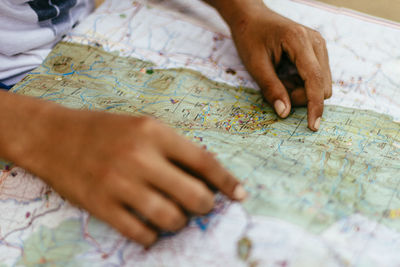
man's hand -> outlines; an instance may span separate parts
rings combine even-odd
[[[8,122],[0,123],[4,130],[4,139],[0,138],[1,156],[12,161],[39,176],[63,196],[72,202],[84,208],[97,217],[107,222],[129,238],[147,246],[155,242],[158,230],[175,231],[185,226],[187,221],[187,214],[206,214],[214,207],[214,194],[207,186],[211,185],[232,199],[242,200],[246,194],[239,182],[219,164],[212,154],[201,148],[154,119],[147,117],[138,117],[80,110],[72,110],[50,103],[12,94],[1,93],[0,97],[6,104],[2,107],[14,112],[3,111],[1,118]]]
[[[261,0],[208,0],[207,2],[217,8],[230,27],[238,52],[249,72],[259,85],[265,98],[274,108],[278,115],[283,118],[288,116],[292,106],[308,106],[308,127],[315,132],[319,129],[324,106],[324,100],[332,96],[332,81],[327,50],[325,41],[318,32],[294,22],[268,9]]]

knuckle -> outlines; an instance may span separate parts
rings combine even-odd
[[[323,37],[320,32],[316,31],[313,32],[315,32],[314,35],[314,39],[317,44],[325,45],[326,44],[326,40]]]
[[[148,217],[156,218],[160,217],[161,214],[162,216],[163,211],[160,201],[155,197],[149,197],[147,201],[147,206],[146,208],[147,214],[144,215]]]
[[[315,30],[311,30],[310,38],[312,43],[313,47],[320,49],[325,49],[327,44],[325,39],[321,34],[321,33]]]
[[[196,183],[189,195],[189,201],[191,208],[194,212],[201,213],[205,213],[210,212],[214,205],[214,199],[212,194],[208,189],[202,182],[198,181],[196,181]]]
[[[179,229],[184,226],[185,218],[177,209],[173,208],[171,208],[168,213],[166,213],[164,217],[165,225],[166,230],[169,230],[174,231]]]
[[[157,120],[151,117],[147,116],[142,116],[144,117],[137,118],[135,127],[140,130],[141,133],[146,136],[151,136],[158,133],[159,128],[159,124]]]
[[[147,208],[148,212],[148,216],[153,222],[157,224],[164,229],[173,231],[179,229],[183,224],[184,220],[184,216],[179,212],[177,208],[165,202],[162,202],[153,197],[148,203],[149,203]]]
[[[150,161],[149,158],[149,153],[144,153],[147,151],[143,151],[139,149],[135,149],[130,152],[129,158],[132,163],[135,167],[136,171],[136,173],[140,171],[147,171],[152,169],[153,168],[151,159]]]
[[[314,67],[310,73],[310,77],[313,81],[322,86],[324,78],[323,73],[323,71],[318,67]]]
[[[287,29],[285,33],[285,38],[290,41],[299,40],[299,39],[303,39],[307,36],[307,32],[306,28],[300,25],[296,25],[288,28]]]
[[[326,42],[325,39],[319,39],[317,38],[313,40],[313,47],[315,47],[315,49],[319,49],[323,54],[326,46]]]
[[[323,99],[321,100],[308,100],[308,106],[321,107],[325,106],[324,105],[324,101]]]
[[[223,188],[228,188],[233,185],[234,179],[233,181],[232,177],[223,167],[217,160],[212,153],[205,151],[201,153],[204,153],[202,157],[198,162],[199,166],[199,170],[200,169],[207,174],[213,174],[213,176],[217,175],[219,176],[215,183],[222,187]]]
[[[327,44],[325,38],[323,38],[320,34],[320,40],[319,38],[320,44],[324,47],[326,47]]]
[[[217,162],[213,155],[209,152],[205,150],[202,150],[199,155],[199,159],[197,160],[198,168],[199,169],[207,173],[215,168],[217,164]]]

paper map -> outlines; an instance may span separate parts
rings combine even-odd
[[[314,6],[313,2],[298,3],[294,1],[266,1],[269,6],[294,19],[321,31],[328,43],[334,80],[334,97],[328,101],[320,131],[314,134],[306,128],[305,108],[295,109],[288,119],[281,121],[261,98],[256,86],[240,63],[226,29],[217,17],[203,25],[199,22],[205,15],[210,16],[210,9],[196,1],[145,2],[127,1],[108,1],[56,47],[43,64],[13,88],[14,92],[54,101],[70,107],[128,113],[153,115],[217,154],[222,163],[242,180],[250,195],[250,199],[241,205],[221,198],[213,212],[206,217],[193,219],[188,227],[175,236],[165,237],[148,251],[122,237],[107,226],[67,203],[41,181],[17,167],[6,166],[0,176],[0,262],[8,266],[94,266],[206,266],[398,266],[400,243],[400,160],[400,125],[392,120],[400,118],[399,90],[400,78],[400,31],[396,26],[376,21],[369,22],[367,17],[354,18],[351,14],[336,13],[324,6]]]

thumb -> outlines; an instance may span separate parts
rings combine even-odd
[[[289,96],[287,91],[285,87],[280,80],[270,59],[266,58],[265,60],[261,59],[264,57],[255,57],[258,61],[254,68],[252,68],[252,74],[254,78],[258,84],[261,88],[264,97],[269,104],[273,107],[276,112],[281,118],[285,118],[289,115],[291,108],[291,104]]]

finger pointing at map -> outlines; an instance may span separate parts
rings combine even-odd
[[[28,131],[34,135],[25,144],[23,149],[15,149],[20,145],[10,141],[8,150],[1,152],[0,156],[12,159],[16,163],[37,174],[69,201],[86,209],[92,214],[108,223],[128,238],[146,246],[156,242],[158,230],[177,231],[186,225],[188,214],[206,214],[214,208],[214,194],[208,185],[219,190],[234,200],[243,200],[247,194],[237,179],[222,167],[212,154],[191,142],[156,120],[145,116],[137,117],[82,110],[73,110],[50,103],[22,96],[12,95],[0,91],[0,96],[12,105],[16,100],[26,104],[30,109],[42,114],[38,120],[28,119],[31,123],[24,123],[24,127],[39,129]],[[28,114],[25,109],[21,109],[15,117],[22,118]],[[15,138],[25,139],[21,131]],[[71,138],[70,131],[74,132],[75,136]]]
[[[238,52],[249,72],[259,85],[266,100],[281,118],[286,118],[290,113],[292,106],[308,106],[308,127],[315,132],[319,129],[323,112],[324,100],[330,97],[332,93],[332,81],[325,41],[319,33],[311,29],[296,23],[274,12],[265,6],[263,2],[258,0],[238,1],[220,1],[207,1],[217,8],[230,27]],[[291,64],[294,68],[294,73],[286,73],[283,78],[276,71],[279,65]]]

